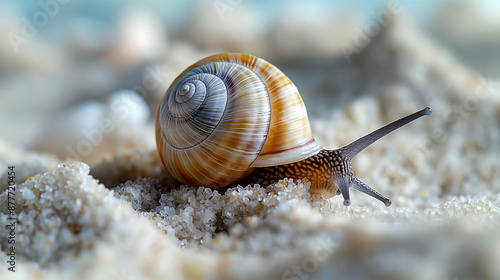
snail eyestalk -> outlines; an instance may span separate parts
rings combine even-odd
[[[342,169],[341,175],[335,178],[335,184],[340,191],[344,198],[344,205],[346,206],[350,205],[349,186],[356,190],[357,190],[371,196],[381,201],[387,206],[391,205],[391,200],[370,187],[354,176],[349,162],[360,152],[381,138],[395,130],[423,116],[432,114],[431,108],[427,107],[426,108],[407,116],[393,122],[355,141],[348,145],[333,151],[339,160],[335,162],[345,162],[344,165],[348,166],[348,169]]]
[[[430,107],[426,107],[426,108],[407,116],[397,120],[377,130],[370,133],[346,146],[340,148],[342,154],[346,159],[350,160],[356,156],[360,152],[381,138],[401,127],[421,117],[427,115],[431,115],[432,111]]]

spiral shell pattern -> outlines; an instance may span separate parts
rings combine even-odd
[[[188,68],[176,78],[168,90],[159,107],[156,122],[156,138],[158,150],[163,163],[169,173],[181,182],[190,185],[202,185],[214,188],[226,186],[236,182],[249,175],[256,167],[273,166],[299,161],[318,153],[321,149],[312,136],[305,106],[295,86],[281,71],[264,60],[250,55],[232,53],[214,55],[201,60]]]

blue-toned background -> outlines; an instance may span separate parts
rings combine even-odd
[[[322,107],[330,107],[337,103],[336,94],[317,85],[316,80],[331,62],[350,63],[351,53],[346,53],[346,46],[358,45],[359,51],[383,29],[385,12],[391,5],[399,7],[396,16],[409,22],[460,61],[484,77],[498,80],[500,60],[500,2],[493,0],[469,1],[375,1],[266,1],[235,0],[195,1],[147,1],[119,0],[112,1],[41,0],[37,1],[0,1],[0,96],[2,100],[0,115],[0,137],[32,148],[44,150],[39,144],[48,127],[61,118],[64,111],[84,101],[103,101],[114,92],[124,89],[138,91],[152,112],[147,118],[152,119],[160,99],[176,75],[189,65],[207,55],[219,52],[247,52],[266,59],[281,68],[300,89],[312,116],[321,114]],[[145,80],[152,72],[159,79],[145,85]],[[369,27],[376,28],[373,34],[365,36]]]

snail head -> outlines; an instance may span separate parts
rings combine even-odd
[[[391,206],[391,200],[370,187],[354,176],[351,164],[351,160],[360,152],[381,138],[395,130],[423,116],[432,114],[431,108],[427,107],[419,111],[395,121],[345,146],[335,150],[328,150],[331,164],[334,168],[333,173],[333,182],[337,188],[337,195],[342,194],[346,206],[350,205],[349,187],[371,196],[381,201],[387,206]]]

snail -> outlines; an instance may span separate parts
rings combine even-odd
[[[248,183],[271,184],[283,178],[306,179],[311,182],[310,192],[320,194],[326,198],[342,194],[346,206],[350,205],[349,187],[369,195],[390,206],[391,200],[365,184],[353,175],[351,163],[353,157],[380,138],[418,118],[433,113],[428,107],[391,123],[337,150],[324,150],[314,139],[309,123],[306,108],[296,87],[288,77],[269,62],[251,55],[235,53],[223,53],[207,57],[190,66],[177,77],[168,89],[159,106],[156,119],[156,139],[158,152],[165,168],[180,183],[195,186],[205,186],[216,189]]]

